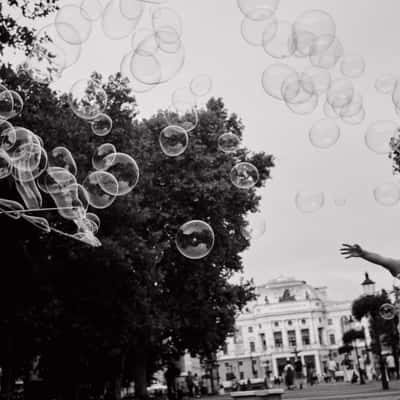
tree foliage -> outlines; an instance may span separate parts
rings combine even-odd
[[[243,268],[240,254],[250,243],[241,234],[247,212],[256,211],[260,199],[255,189],[241,190],[230,184],[229,171],[239,161],[253,161],[260,173],[259,187],[264,185],[273,166],[273,158],[263,153],[254,154],[244,148],[233,155],[220,152],[217,146],[217,137],[227,130],[242,136],[243,126],[236,115],[228,113],[221,99],[210,99],[205,108],[199,110],[199,125],[190,135],[190,146],[182,156],[168,159],[160,150],[158,142],[160,130],[167,125],[162,111],[147,120],[137,120],[135,100],[126,83],[118,74],[102,82],[110,100],[106,112],[113,120],[113,131],[106,140],[133,157],[140,167],[140,182],[129,195],[119,198],[106,210],[96,210],[102,221],[99,236],[104,246],[98,249],[92,249],[59,236],[42,234],[22,221],[16,221],[0,216],[12,233],[2,245],[3,254],[18,253],[16,264],[4,270],[3,284],[19,295],[10,308],[20,307],[20,313],[0,313],[0,325],[14,327],[1,331],[11,337],[19,328],[18,314],[26,325],[17,340],[11,356],[18,365],[13,365],[19,372],[35,355],[41,355],[40,364],[43,374],[57,390],[65,387],[67,376],[75,388],[84,383],[89,383],[100,393],[106,382],[121,383],[122,376],[135,379],[138,388],[145,388],[147,374],[186,351],[207,358],[223,344],[227,334],[233,332],[236,313],[253,295],[251,283],[232,284],[228,280]],[[91,155],[104,140],[92,134],[88,123],[76,117],[68,106],[65,95],[56,93],[44,85],[33,81],[22,71],[17,73],[3,66],[0,75],[6,85],[23,96],[25,103],[23,114],[12,122],[16,125],[27,127],[43,138],[46,150],[62,145],[70,149],[79,167],[77,176],[80,183],[91,169]],[[174,240],[178,226],[192,219],[200,219],[210,223],[215,233],[215,245],[212,252],[202,260],[189,260],[176,251]],[[45,214],[53,226],[68,230],[73,225],[54,214]],[[2,196],[17,199],[12,180],[1,182]],[[14,354],[19,349],[30,348],[29,352],[21,352],[21,362]],[[7,347],[0,354],[0,364],[5,358]],[[50,199],[44,198],[44,205],[52,205]],[[94,75],[94,79],[102,81],[101,75]]]

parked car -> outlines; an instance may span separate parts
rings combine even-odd
[[[161,396],[167,393],[167,386],[159,382],[155,382],[147,388],[148,394],[153,397]]]

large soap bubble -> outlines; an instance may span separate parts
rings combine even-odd
[[[233,167],[230,173],[230,178],[233,185],[240,189],[249,189],[255,186],[259,179],[259,173],[256,167],[252,164],[248,162],[240,162]]]
[[[293,55],[296,49],[296,45],[292,29],[292,24],[287,21],[278,21],[276,25],[274,24],[270,26],[264,31],[263,36],[263,48],[266,53],[270,56],[277,59],[282,59],[287,58]],[[273,29],[273,36],[271,33],[271,29]]]
[[[244,40],[249,44],[253,46],[261,46],[265,43],[271,40],[275,35],[278,27],[278,23],[275,17],[268,18],[267,20],[255,20],[244,17],[241,24],[241,34]]]
[[[106,169],[107,165],[105,161],[105,157],[111,154],[115,154],[117,152],[116,148],[113,144],[109,143],[105,143],[101,145],[100,145],[95,151],[92,157],[92,167],[98,170]],[[113,159],[108,158],[108,162],[112,163]]]
[[[359,55],[345,55],[342,59],[340,66],[341,71],[343,75],[351,78],[355,78],[359,77],[364,73],[365,69],[365,61],[363,57]]]
[[[90,121],[91,127],[92,132],[96,135],[99,136],[104,136],[110,133],[112,129],[112,124],[113,126],[112,120],[107,114],[101,113],[100,112],[94,119]]]
[[[400,186],[395,183],[388,182],[380,185],[376,187],[373,191],[373,195],[377,203],[383,206],[394,206],[399,202],[400,198]]]
[[[264,216],[260,213],[250,213],[246,218],[246,226],[241,229],[242,235],[248,240],[254,241],[261,237],[265,233],[266,229],[266,222]]]
[[[317,51],[313,50],[309,57],[310,61],[313,66],[321,68],[330,69],[334,67],[343,55],[343,47],[339,39],[330,35],[325,35],[318,38],[313,46],[319,50]]]
[[[323,119],[314,123],[309,133],[309,138],[312,145],[318,148],[325,149],[331,147],[338,141],[340,134],[340,129],[333,119]]]
[[[394,75],[390,74],[386,74],[377,78],[375,82],[375,88],[379,93],[386,94],[391,94],[394,90],[397,79],[398,78]]]
[[[295,202],[297,209],[303,213],[312,213],[317,211],[322,208],[325,202],[325,196],[323,192],[300,191],[296,194],[295,198]]]
[[[190,89],[194,96],[199,97],[207,95],[211,91],[212,85],[212,80],[210,76],[206,74],[202,74],[193,78],[190,83]]]
[[[106,93],[99,83],[92,79],[82,79],[75,82],[72,86],[69,93],[68,100],[72,110],[78,117],[89,120],[93,119],[101,113],[103,112],[107,104],[107,95]]]
[[[116,178],[111,174],[105,171],[94,171],[89,174],[85,179],[82,184],[82,185],[86,190],[88,194],[89,200],[90,205],[95,208],[102,209],[106,208],[112,204],[117,196],[110,194],[110,192],[116,193],[118,190],[118,182]]]
[[[369,126],[365,134],[365,142],[368,148],[374,152],[378,154],[386,154],[390,153],[391,149],[390,143],[392,138],[396,137],[399,129],[398,124],[392,121],[376,121]]]
[[[271,96],[279,100],[283,100],[282,93],[282,85],[289,77],[297,75],[296,71],[292,68],[286,64],[280,63],[276,63],[268,66],[264,71],[261,79],[263,88],[266,93]]]
[[[175,240],[176,246],[179,252],[188,259],[200,259],[206,257],[211,251],[214,245],[214,234],[213,230],[209,224],[200,220],[191,220],[180,226],[177,232]]]
[[[159,141],[161,149],[166,156],[172,157],[176,157],[184,153],[184,152],[188,146],[189,140],[188,135],[185,129],[179,126],[171,125],[164,128],[160,133]]]

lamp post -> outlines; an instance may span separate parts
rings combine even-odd
[[[373,281],[369,278],[369,275],[366,271],[364,280],[361,284],[363,289],[363,295],[374,295],[375,293],[375,282]]]

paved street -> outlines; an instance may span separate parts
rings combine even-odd
[[[334,400],[338,399],[345,400],[356,400],[361,399],[376,400],[380,399],[389,400],[400,400],[400,381],[390,382],[390,391],[382,391],[380,382],[375,382],[364,385],[344,383],[321,384],[301,390],[286,391],[282,399],[301,400],[309,399],[312,400]],[[223,398],[230,398],[228,395],[216,397],[215,400]]]

